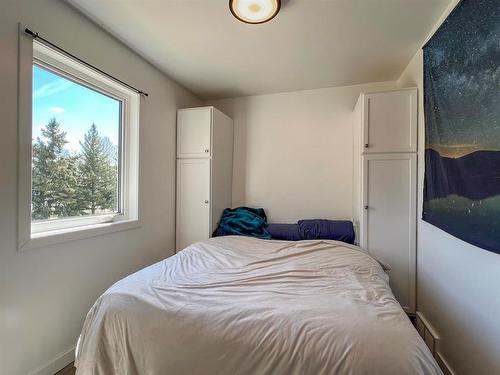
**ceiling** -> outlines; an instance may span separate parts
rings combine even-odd
[[[239,22],[230,13],[227,0],[67,0],[74,6],[176,81],[203,99],[210,99],[348,85],[397,79],[410,59],[420,46],[451,0],[283,0],[281,11],[270,23],[250,25]]]

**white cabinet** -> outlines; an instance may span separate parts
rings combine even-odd
[[[363,116],[362,150],[359,152],[372,153],[399,152],[417,152],[417,93],[416,89],[410,89],[408,90],[391,91],[380,93],[370,93],[362,95],[360,103]]]
[[[210,202],[210,159],[193,158],[191,159],[177,159],[177,249],[182,249],[192,243],[204,238],[209,238],[210,234],[210,222],[209,218],[210,212],[209,206]]]
[[[406,311],[415,312],[416,234],[416,195],[417,157],[416,153],[417,95],[416,89],[399,90],[364,94],[361,95],[355,109],[353,176],[353,220],[355,224],[357,243],[376,258],[390,265],[390,284],[395,296]]]
[[[408,309],[413,304],[411,300],[415,286],[412,277],[414,277],[415,235],[416,214],[415,210],[416,168],[416,154],[400,153],[392,154],[372,154],[363,156],[364,183],[363,190],[364,194],[363,221],[361,237],[362,247],[366,248],[377,259],[391,266],[390,277],[391,287],[400,304]]]
[[[209,238],[216,227],[223,209],[231,206],[232,194],[233,129],[233,124],[232,120],[214,107],[199,107],[178,110],[177,121],[177,153],[176,214],[176,247],[178,251],[195,242]]]
[[[205,157],[210,156],[211,144],[212,111],[203,106],[199,108],[179,110],[177,114],[177,124],[182,124],[181,126],[177,125],[177,158]]]

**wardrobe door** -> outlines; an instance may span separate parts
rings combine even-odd
[[[417,146],[417,89],[410,89],[408,90],[402,90],[365,94],[363,106],[363,140],[362,144],[364,153],[412,152],[416,152]]]
[[[212,107],[201,107],[182,110],[179,110],[177,114],[177,158],[190,158],[211,157],[211,135]]]
[[[210,236],[210,159],[177,159],[177,182],[176,233],[177,251],[181,250],[192,243],[209,238]]]
[[[414,311],[415,291],[416,212],[416,154],[386,154],[384,155],[363,155],[363,194],[364,208],[363,247],[378,260],[387,263],[392,268],[389,272],[391,287],[397,299],[405,310]]]

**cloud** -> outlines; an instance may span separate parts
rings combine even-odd
[[[60,107],[53,107],[49,108],[49,110],[50,112],[59,114],[64,112],[65,110],[64,108]]]
[[[46,97],[65,90],[74,85],[74,83],[68,80],[60,80],[53,82],[42,85],[40,88],[36,89],[33,93],[33,97],[36,98],[41,98]]]

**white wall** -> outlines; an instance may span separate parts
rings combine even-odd
[[[0,160],[0,374],[26,374],[49,365],[55,359],[73,348],[82,326],[85,315],[96,298],[110,285],[122,277],[158,260],[165,258],[174,252],[175,163],[175,117],[177,108],[197,104],[198,100],[191,94],[170,80],[142,59],[62,2],[54,0],[4,0],[1,5],[0,18],[0,78],[1,89],[0,111],[1,115]],[[141,102],[140,176],[140,208],[143,225],[140,229],[112,234],[24,252],[16,252],[16,215],[17,171],[16,167],[17,127],[17,64],[18,22],[25,23],[51,40],[109,72],[150,93],[150,97]]]
[[[216,100],[211,103],[234,119],[234,135],[233,206],[243,205],[263,207],[267,210],[269,222],[294,222],[302,218],[352,219],[352,111],[360,92],[396,88],[396,81],[360,85]]]
[[[399,87],[419,86],[419,134],[418,223],[417,235],[418,239],[417,254],[417,309],[422,312],[441,336],[440,351],[457,374],[500,374],[500,255],[479,248],[468,244],[421,220],[423,193],[425,130],[423,104],[423,54],[421,50],[415,55],[398,81]],[[432,33],[446,17],[456,3],[454,0]]]

